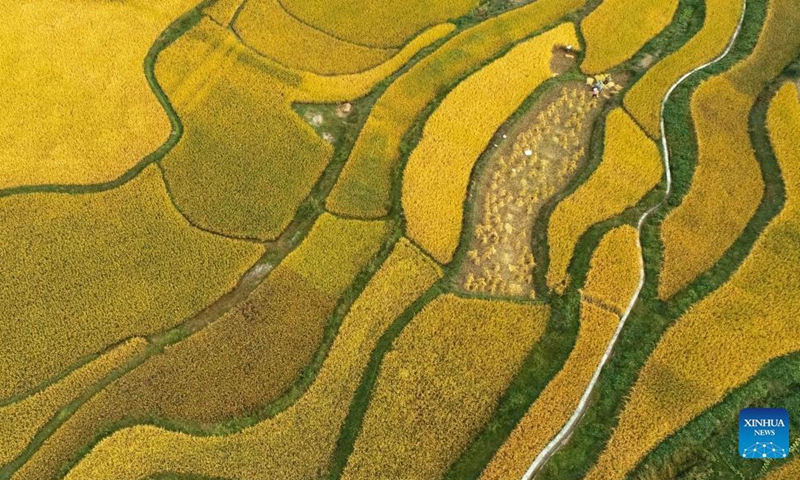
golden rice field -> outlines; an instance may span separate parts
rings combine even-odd
[[[605,349],[607,343],[617,327],[618,315],[592,303],[585,301],[581,303],[580,328],[575,345],[559,373],[551,380],[505,442],[495,454],[486,468],[481,474],[480,480],[498,480],[510,478],[521,478],[532,460],[559,430],[577,405],[583,391],[583,387],[589,380]]]
[[[625,311],[640,281],[641,257],[641,250],[637,242],[638,236],[637,230],[633,226],[623,225],[612,230],[602,237],[598,246],[592,255],[586,281],[581,293],[585,300],[602,306],[620,314]]]
[[[603,72],[629,59],[647,43],[669,24],[678,6],[678,0],[605,0],[594,11],[582,20],[580,27],[586,43],[586,55],[581,65],[583,71],[590,74]],[[614,24],[614,28],[608,27]]]
[[[550,263],[547,275],[548,284],[552,289],[561,290],[565,288],[568,281],[567,269],[578,239],[591,226],[621,213],[627,208],[634,206],[646,193],[654,188],[661,179],[663,172],[661,156],[656,146],[622,109],[615,109],[608,116],[606,121],[603,158],[589,179],[567,198],[558,204],[550,219],[548,227],[548,243],[550,247]]]
[[[353,0],[276,0],[288,14],[316,30],[351,43],[379,48],[389,48],[401,46],[421,31],[434,24],[457,18],[467,13],[480,2],[476,0],[457,0],[446,2],[428,2],[416,0],[403,0],[395,2],[382,2],[374,0],[361,1]],[[259,0],[251,2],[244,10],[262,10],[264,4],[272,0]]]
[[[288,13],[281,4],[281,0],[260,0],[256,2],[249,2],[235,21],[234,28],[246,43],[264,55],[289,68],[329,75],[352,73],[369,69],[386,60],[395,53],[397,49],[377,48],[360,45],[341,40],[300,21]]]
[[[172,206],[157,167],[151,166],[132,181],[118,188],[101,193],[76,195],[51,193],[12,196],[0,199],[0,221],[6,234],[0,237],[0,255],[3,265],[0,298],[4,319],[0,326],[4,347],[0,353],[0,367],[5,373],[0,379],[0,397],[4,398],[26,392],[87,356],[130,337],[151,335],[179,324],[234,287],[240,275],[256,261],[264,251],[264,246],[216,236],[193,228]]]
[[[589,474],[588,479],[622,478],[638,459],[667,435],[721,399],[725,393],[746,381],[771,359],[800,350],[800,340],[794,333],[798,327],[796,312],[800,305],[800,281],[793,267],[800,257],[800,142],[794,133],[800,126],[800,103],[795,86],[787,83],[780,91],[770,107],[767,123],[786,187],[786,206],[765,230],[742,265],[725,285],[695,305],[667,331],[641,371],[614,433],[603,454]]]
[[[670,86],[681,76],[695,68],[710,61],[724,50],[735,30],[742,14],[743,3],[724,0],[705,0],[706,15],[701,30],[684,44],[679,50],[653,65],[625,96],[624,103],[628,111],[651,137],[660,138],[661,134],[659,125],[661,102]]]
[[[796,315],[800,299],[800,5],[794,0],[478,0],[432,1],[277,0],[31,1],[2,4],[3,117],[0,121],[0,469],[0,480],[136,480],[211,478],[246,480],[516,480],[533,473],[536,480],[789,480],[797,476],[793,383],[772,373],[800,348]],[[743,459],[733,447],[737,405],[789,408],[793,422],[789,460]],[[662,119],[664,96],[685,74],[710,61],[704,72],[685,78]],[[711,424],[701,443],[691,436]]]
[[[331,211],[345,215],[375,218],[388,214],[394,174],[398,166],[403,135],[428,105],[460,79],[532,32],[543,28],[581,6],[582,0],[539,0],[528,5],[487,20],[458,34],[429,56],[417,63],[390,85],[374,106],[351,152],[348,160],[327,202],[327,206]]]
[[[441,263],[449,263],[458,244],[462,223],[462,211],[473,165],[491,137],[504,121],[537,86],[554,75],[549,64],[552,50],[558,45],[578,43],[572,24],[565,24],[518,45],[502,57],[483,68],[462,82],[448,94],[428,120],[419,143],[410,156],[402,178],[402,204],[409,236]]]
[[[0,121],[0,188],[4,189],[23,185],[100,183],[116,179],[164,142],[171,132],[169,119],[142,74],[142,64],[151,45],[173,19],[195,5],[193,0],[169,0],[158,2],[156,6],[140,0],[113,2],[43,0],[23,3],[10,2],[3,5],[4,22],[0,36],[3,46],[1,60],[4,70],[4,86],[0,91],[0,99],[6,110]]]
[[[751,146],[748,131],[748,114],[764,85],[777,74],[800,53],[800,36],[788,34],[800,21],[800,6],[789,0],[776,0],[771,6],[757,47],[749,57],[721,76],[715,77],[699,87],[692,99],[692,114],[698,137],[699,155],[690,190],[680,206],[669,214],[663,225],[664,263],[659,290],[660,297],[667,298],[681,289],[716,262],[741,233],[761,200],[763,184],[757,160]]]
[[[484,421],[527,352],[543,332],[548,315],[547,306],[461,298],[449,295],[436,298],[420,312],[397,339],[384,359],[363,426],[342,478],[348,479],[399,478],[433,479],[441,477],[446,468]]]

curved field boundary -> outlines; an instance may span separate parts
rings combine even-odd
[[[619,424],[589,478],[608,478],[611,472],[622,473],[666,436],[720,401],[727,392],[748,381],[760,367],[775,358],[800,350],[800,345],[795,334],[800,280],[792,274],[799,255],[797,238],[800,228],[800,146],[794,134],[800,127],[800,105],[793,85],[784,84],[771,103],[766,121],[775,154],[786,184],[786,205],[763,231],[748,256],[727,283],[695,305],[667,330],[641,370],[619,419]],[[726,358],[724,368],[718,365],[718,358]]]
[[[249,294],[272,270],[291,251],[303,240],[316,219],[323,211],[320,206],[333,187],[337,177],[349,155],[356,137],[354,133],[360,131],[370,107],[393,79],[407,70],[411,65],[406,65],[371,91],[365,98],[356,102],[356,111],[349,131],[336,146],[333,158],[305,201],[301,204],[295,217],[278,239],[267,244],[269,250],[243,277],[234,289],[198,315],[175,329],[165,332],[151,339],[156,347],[147,352],[148,356],[159,353],[162,348],[189,336],[213,322],[230,309],[242,302]],[[121,375],[105,379],[103,383],[60,412],[59,419],[46,425],[22,455],[12,463],[0,469],[0,478],[15,472],[30,458],[36,458],[36,452],[49,436],[84,403],[96,393]],[[327,354],[327,346],[318,351],[306,376],[285,395],[263,409],[263,415],[274,415],[294,404],[303,394],[314,379],[318,370]],[[220,428],[241,429],[255,420],[250,417],[233,420]],[[129,372],[145,360],[141,359],[125,367]],[[425,55],[424,51],[411,58],[412,65]],[[198,23],[203,17],[199,14],[187,29]],[[326,333],[327,342],[332,341],[333,333],[329,329]],[[14,478],[30,478],[23,474],[19,474]],[[211,425],[212,430],[221,426]],[[189,426],[181,425],[187,429],[192,430]]]
[[[586,53],[580,69],[589,74],[604,72],[628,60],[648,42],[659,35],[671,22],[678,8],[678,0],[606,0],[593,12],[581,21],[580,28],[586,40]]]
[[[284,0],[277,0],[285,11],[299,22],[336,39],[353,44],[375,49],[388,49],[399,48],[410,39],[435,24],[448,21],[459,21],[469,14],[469,4],[477,5],[478,0],[459,0],[444,3],[458,3],[460,7],[454,11],[450,5],[448,9],[451,13],[444,15],[426,16],[426,22],[413,22],[416,31],[407,28],[408,20],[404,15],[416,16],[419,10],[424,10],[428,6],[408,4],[408,0],[400,0],[396,3],[406,7],[398,11],[396,5],[385,5],[385,2],[376,2],[372,0],[351,3],[362,4],[357,14],[352,14],[348,17],[343,17],[337,7],[341,6],[341,2],[329,1],[313,1],[305,0],[300,3],[312,3],[319,8],[320,3],[326,3],[333,4],[333,8],[327,6],[318,19],[305,19],[303,14],[296,13],[299,5],[288,6],[294,2]],[[357,34],[366,32],[361,31],[351,35],[347,34],[358,30],[360,25],[367,25],[376,23],[375,12],[377,6],[397,15],[388,20],[395,25],[389,26],[384,24],[380,32],[379,41],[374,36],[371,43],[365,41]],[[382,40],[387,36],[391,36],[399,32],[393,30],[396,25],[403,25],[402,39],[397,37],[391,42]],[[321,19],[332,19],[338,21],[343,18],[350,20],[350,25],[346,24],[336,31],[335,22],[320,22]],[[343,9],[347,13],[347,4]],[[246,0],[250,1],[264,1],[262,0]]]
[[[585,0],[539,0],[533,3],[507,12],[460,32],[431,55],[412,67],[389,86],[373,108],[335,187],[326,203],[327,209],[343,215],[364,218],[380,218],[391,213],[395,195],[399,196],[398,173],[402,163],[420,135],[411,128],[429,116],[440,100],[463,79],[512,48],[514,44],[531,37],[559,23],[559,19],[581,7]]]
[[[144,60],[144,73],[154,94],[163,107],[172,127],[172,132],[166,141],[157,149],[145,157],[117,179],[108,182],[86,185],[62,184],[31,185],[14,187],[0,190],[0,198],[14,195],[45,192],[77,194],[102,192],[123,185],[134,178],[149,165],[159,160],[175,146],[183,133],[183,126],[181,121],[165,93],[155,77],[154,69],[158,55],[182,35],[196,25],[203,17],[202,10],[205,6],[210,5],[213,0],[205,0],[179,17],[164,30],[150,49]]]
[[[68,474],[68,479],[85,475],[92,479],[106,476],[90,469],[105,467],[122,461],[125,466],[111,467],[115,478],[139,478],[162,471],[194,472],[205,475],[223,473],[241,478],[313,478],[326,470],[342,422],[348,414],[349,399],[356,390],[375,345],[386,335],[386,328],[396,322],[396,315],[404,310],[440,276],[440,271],[433,261],[406,242],[400,241],[396,257],[384,264],[388,269],[376,275],[367,288],[372,292],[366,295],[380,295],[389,301],[388,309],[380,302],[363,301],[353,308],[325,362],[325,366],[307,394],[293,407],[274,418],[232,435],[195,437],[158,429],[150,426],[140,426],[121,432],[98,445],[87,458]],[[119,438],[136,438],[145,449],[123,447],[125,454],[103,456],[102,450],[113,449]],[[162,440],[171,443],[171,447],[157,448],[155,457],[147,444],[163,446]],[[263,452],[267,447],[269,455],[253,453]],[[131,461],[137,455],[139,460]]]
[[[458,245],[463,219],[463,206],[467,193],[470,175],[475,163],[488,142],[506,118],[516,110],[529,94],[553,75],[549,66],[552,51],[558,45],[577,41],[573,24],[565,23],[516,46],[505,55],[491,63],[462,82],[447,95],[425,124],[422,138],[410,156],[402,177],[402,203],[409,236],[419,243],[441,263],[449,263]]]
[[[800,406],[800,398],[795,393],[800,387],[800,353],[795,353],[774,360],[766,365],[748,382],[727,394],[721,402],[694,419],[679,430],[667,437],[652,451],[639,462],[636,468],[627,475],[626,479],[653,478],[669,478],[666,473],[680,469],[685,459],[704,461],[706,466],[711,463],[718,472],[729,470],[731,474],[740,478],[755,479],[768,472],[778,477],[786,462],[780,460],[764,463],[740,459],[737,454],[738,414],[741,409],[754,406],[762,406],[772,408],[784,408],[795,413]],[[795,432],[800,423],[800,419],[791,418],[790,429]],[[800,469],[797,476],[785,477],[785,480],[795,480],[800,477]],[[789,459],[791,463],[800,465],[799,461]],[[774,476],[766,475],[771,480]]]
[[[300,21],[286,10],[278,0],[258,0],[258,3],[247,2],[230,28],[249,46],[287,68],[329,75],[348,74],[366,70],[386,61],[400,49],[384,49],[354,44],[329,35]]]
[[[522,478],[524,480],[531,480],[542,467],[569,438],[576,425],[584,414],[601,372],[614,350],[615,344],[624,325],[640,296],[645,279],[645,272],[644,267],[645,259],[642,253],[640,277],[636,290],[620,320],[617,329],[611,339],[577,407],[567,422],[561,430],[539,454],[534,460]],[[666,188],[664,196],[660,202],[644,212],[637,223],[637,246],[642,251],[641,238],[642,226],[651,214],[661,207],[666,204],[672,185],[672,179],[670,167],[670,152],[665,133],[664,111],[669,98],[674,90],[690,77],[696,73],[723,60],[731,50],[738,36],[745,18],[747,0],[743,0],[745,4],[738,25],[725,50],[718,56],[707,63],[696,68],[680,77],[668,90],[661,103],[660,127],[661,135],[661,142],[666,180]]]

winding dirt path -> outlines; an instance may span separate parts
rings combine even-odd
[[[593,393],[601,373],[613,351],[619,336],[633,308],[639,299],[645,281],[644,256],[641,252],[640,259],[640,278],[634,294],[620,319],[618,326],[591,378],[574,412],[558,433],[537,456],[523,476],[521,480],[532,480],[552,456],[568,441],[589,405],[589,399]],[[670,156],[668,142],[666,137],[664,113],[667,102],[674,90],[694,74],[707,68],[723,60],[730,52],[741,31],[747,9],[747,0],[743,0],[744,5],[739,22],[728,44],[723,52],[711,61],[697,67],[680,77],[669,89],[661,102],[660,123],[661,142],[666,180],[666,191],[660,202],[644,212],[637,222],[637,247],[642,252],[641,238],[641,230],[644,223],[656,210],[665,205],[672,189],[672,177],[670,169]]]

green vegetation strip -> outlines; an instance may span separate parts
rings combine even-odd
[[[408,66],[374,88],[370,94],[354,103],[355,113],[346,119],[341,129],[343,134],[338,140],[333,158],[308,196],[299,207],[296,216],[278,239],[267,244],[267,253],[243,277],[234,289],[184,324],[149,338],[151,346],[144,354],[100,382],[62,410],[40,430],[22,454],[13,461],[0,468],[0,479],[8,478],[26,462],[51,435],[87,401],[113,381],[140,365],[151,356],[162,352],[163,348],[188,337],[219,318],[227,311],[243,301],[266,276],[265,271],[269,272],[303,240],[318,217],[324,210],[322,206],[348,156],[358,132],[363,124],[371,106],[382,90]],[[186,425],[163,420],[164,425],[196,434],[204,434],[235,431],[255,423],[265,417],[273,416],[295,402],[313,381],[332,341],[339,322],[352,301],[371,275],[368,270],[377,269],[385,252],[398,236],[397,230],[386,243],[382,252],[360,276],[342,300],[326,328],[323,341],[312,361],[304,370],[288,392],[253,415],[231,420],[218,425]],[[212,2],[207,0],[178,19],[165,31],[151,50],[145,65],[146,73],[176,128],[168,142],[119,179],[109,183],[84,186],[62,186],[56,185],[36,187],[35,191],[47,191],[77,193],[97,192],[117,187],[132,179],[145,167],[163,157],[179,139],[183,127],[163,92],[155,81],[153,70],[158,53],[169,46],[181,35],[199,23],[203,16],[201,10]],[[117,429],[105,427],[102,436],[80,450],[79,454],[67,465],[62,466],[62,475],[90,450],[91,446]],[[75,364],[67,371],[39,386],[43,389],[95,358],[94,354]],[[0,197],[29,191],[15,191],[0,192]],[[417,55],[411,62],[419,61],[430,49]],[[334,109],[333,105],[319,107]]]
[[[790,460],[771,460],[755,461],[738,457],[738,414],[741,409],[750,407],[785,408],[791,412],[800,411],[800,395],[796,394],[800,387],[800,352],[770,361],[754,378],[727,395],[723,401],[695,419],[680,430],[663,441],[656,449],[646,456],[627,478],[631,479],[670,478],[742,479],[751,480],[761,477]],[[790,419],[790,431],[796,431],[800,426],[800,419],[793,415]]]
[[[597,458],[615,425],[626,395],[636,378],[637,373],[655,347],[662,333],[692,304],[723,284],[744,259],[763,228],[779,211],[783,201],[783,189],[776,162],[770,150],[763,149],[764,142],[754,142],[766,183],[774,191],[767,195],[743,234],[726,254],[724,260],[699,282],[695,282],[686,292],[669,303],[656,300],[657,275],[661,257],[660,238],[658,228],[666,213],[660,210],[643,228],[643,245],[645,257],[646,280],[642,295],[619,339],[618,347],[601,375],[593,402],[567,445],[553,457],[540,473],[538,478],[546,480],[569,480],[582,478]],[[703,79],[726,70],[749,53],[754,46],[766,14],[765,3],[752,1],[748,6],[743,30],[729,57],[709,70],[706,74],[695,77],[676,90],[666,108],[667,137],[670,141],[674,182],[673,194],[669,200],[669,206],[673,208],[688,189],[696,157],[697,146],[689,109],[689,99],[692,92]],[[763,126],[752,135],[764,139]],[[751,126],[758,124],[751,115]]]
[[[155,76],[154,70],[158,55],[182,35],[196,25],[203,17],[202,10],[212,4],[216,0],[204,0],[182,15],[166,28],[150,48],[144,60],[144,74],[154,94],[164,109],[171,124],[172,132],[165,142],[158,148],[146,156],[125,173],[116,179],[108,182],[88,185],[70,185],[60,184],[38,185],[26,185],[0,190],[0,198],[13,195],[44,192],[77,194],[101,192],[115,188],[126,183],[134,178],[148,166],[164,157],[179,142],[184,130],[183,125],[165,93],[159,84]]]
[[[800,74],[800,60],[786,69],[784,74],[772,81],[759,96],[750,114],[749,122],[752,143],[759,159],[765,181],[765,191],[761,206],[745,231],[744,235],[737,242],[742,244],[737,252],[731,252],[731,258],[725,258],[717,268],[716,275],[709,277],[708,281],[724,283],[723,276],[726,268],[732,274],[750,250],[744,244],[748,237],[754,241],[775,215],[782,210],[785,200],[784,186],[779,167],[769,140],[769,134],[766,129],[766,118],[769,105],[777,90],[783,82],[789,79],[788,75],[796,70]],[[745,387],[741,387],[731,394],[725,400],[684,427],[650,453],[628,477],[635,478],[649,468],[660,468],[669,462],[677,468],[681,462],[689,462],[688,451],[695,451],[692,458],[696,458],[699,445],[695,445],[697,439],[703,437],[698,430],[700,425],[709,425],[708,421],[719,419],[728,413],[728,404],[739,405],[751,397],[742,392],[755,392],[762,396],[753,395],[752,400],[763,399],[764,395],[777,395],[783,386],[800,382],[800,370],[794,371],[782,381],[783,377],[775,377],[774,372],[785,372],[787,367],[782,360],[775,360],[766,367]],[[727,467],[745,470],[749,472],[744,478],[756,478],[755,473],[746,468],[737,458],[736,467],[725,463]],[[800,360],[799,354],[787,356],[786,365],[797,365]],[[682,311],[690,306],[688,298],[679,304],[674,307]],[[762,385],[762,374],[766,379],[768,388],[765,392],[753,385]],[[704,454],[704,458],[713,461],[725,462],[720,458]],[[715,437],[715,441],[728,442],[730,437],[721,436]],[[704,435],[708,436],[716,433],[712,431]],[[719,449],[721,453],[727,450]]]

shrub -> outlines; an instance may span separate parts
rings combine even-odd
[[[546,445],[560,430],[574,411],[600,360],[617,326],[619,316],[596,305],[584,301],[581,305],[580,326],[575,345],[563,367],[548,384],[520,421],[504,444],[496,453],[481,475],[480,480],[502,480],[522,477],[533,460]],[[606,281],[614,280],[608,277]]]
[[[800,349],[800,339],[797,335],[797,312],[800,307],[800,280],[794,267],[800,259],[800,144],[795,133],[800,129],[800,106],[794,86],[786,85],[774,100],[768,114],[768,125],[786,187],[786,203],[784,209],[766,228],[743,263],[726,284],[693,306],[668,329],[642,369],[619,419],[618,425],[596,465],[586,478],[590,480],[622,477],[643,456],[665,437],[720,400],[731,390],[744,383],[772,359]]]
[[[581,21],[580,27],[586,41],[586,54],[581,66],[582,71],[589,73],[601,73],[629,59],[649,41],[665,28],[670,22],[678,6],[678,0],[604,0],[599,6]]]
[[[562,290],[567,282],[567,269],[576,244],[581,235],[591,226],[621,213],[627,208],[636,204],[645,194],[656,186],[663,172],[662,162],[657,147],[638,127],[622,109],[615,109],[608,115],[605,134],[603,160],[589,179],[556,207],[550,219],[548,229],[548,242],[550,254],[550,264],[546,279],[551,289]]]
[[[0,40],[4,46],[3,65],[6,70],[0,96],[5,112],[0,121],[0,189],[23,185],[100,183],[116,179],[164,142],[170,134],[170,123],[142,72],[142,63],[153,43],[172,20],[196,4],[196,0],[171,0],[145,5],[141,2],[77,2],[61,0],[37,0],[4,6],[6,20],[0,34]]]
[[[702,29],[676,52],[655,64],[625,95],[624,102],[626,108],[652,138],[660,138],[659,124],[662,100],[670,86],[684,74],[696,67],[711,60],[724,50],[736,28],[742,13],[743,2],[731,2],[727,0],[705,0],[705,19]]]
[[[670,297],[716,263],[740,235],[760,203],[764,188],[760,169],[750,143],[748,117],[757,95],[765,86],[775,76],[800,53],[800,36],[793,33],[800,22],[800,6],[791,0],[781,0],[770,3],[764,27],[753,53],[730,71],[701,85],[692,98],[692,115],[697,133],[698,151],[697,165],[690,189],[680,205],[672,211],[663,222],[662,235],[664,246],[664,259],[659,287],[659,297],[663,299]]]
[[[528,351],[544,330],[549,311],[546,306],[489,300],[467,299],[446,295],[437,298],[423,309],[408,325],[394,343],[393,348],[384,358],[368,409],[365,414],[362,428],[342,477],[344,480],[386,478],[439,479],[488,418]]]
[[[327,469],[342,425],[349,411],[350,404],[373,350],[384,330],[417,298],[441,276],[441,272],[434,262],[405,240],[401,240],[351,308],[316,379],[298,402],[273,418],[238,433],[226,436],[196,437],[149,427],[134,427],[120,431],[98,444],[66,478],[100,479],[109,475],[121,480],[143,478],[157,472],[168,471],[213,476],[265,479],[298,479],[314,477]],[[46,475],[44,467],[58,468],[58,460],[51,453],[62,442],[68,440],[70,433],[65,427],[78,428],[81,422],[94,426],[94,419],[76,416],[57,432],[22,470],[20,480],[40,478]],[[106,402],[105,409],[115,408]]]
[[[219,237],[193,228],[173,208],[157,167],[151,166],[130,182],[118,188],[96,194],[35,194],[11,196],[0,200],[0,224],[5,233],[0,239],[0,308],[4,316],[0,331],[5,346],[0,353],[0,398],[20,393],[59,373],[82,358],[132,336],[144,336],[167,329],[194,315],[236,284],[239,276],[263,254],[263,246]]]
[[[403,137],[427,107],[472,70],[499,54],[510,45],[543,28],[584,4],[583,0],[537,0],[537,1],[488,20],[458,34],[435,52],[418,62],[391,84],[373,107],[337,183],[328,198],[327,208],[337,213],[366,218],[376,218],[386,215],[389,209],[393,178],[400,160]]]
[[[458,244],[462,223],[462,211],[472,170],[475,162],[495,132],[533,90],[553,74],[549,66],[554,47],[561,44],[576,44],[577,40],[573,24],[563,25],[514,47],[510,52],[480,70],[462,82],[448,94],[426,123],[422,138],[410,157],[403,175],[402,204],[409,236],[442,263],[449,263]]]
[[[446,2],[413,1],[403,0],[394,2],[347,0],[278,0],[290,13],[315,28],[347,41],[359,44],[381,47],[399,47],[412,37],[429,26],[462,16],[478,4],[478,0],[458,0]],[[245,11],[259,7],[266,0],[260,0],[249,4]]]

